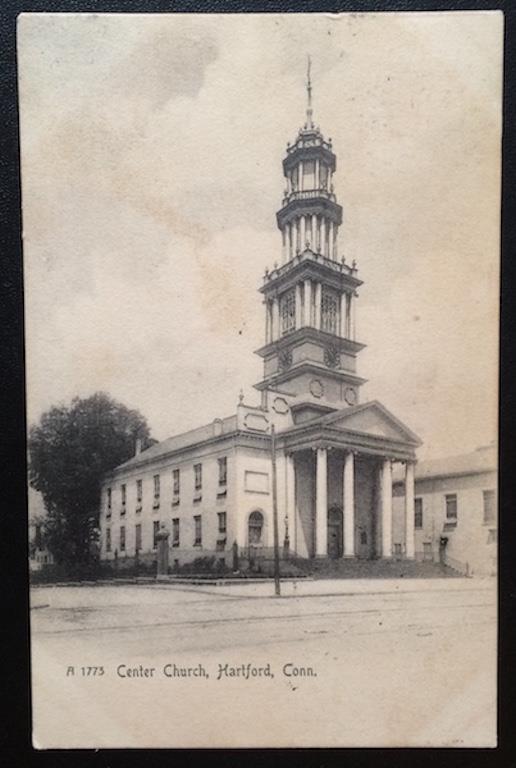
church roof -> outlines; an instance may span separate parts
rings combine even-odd
[[[208,424],[171,437],[160,442],[143,451],[117,467],[115,471],[122,469],[127,469],[174,452],[187,449],[189,447],[216,437],[220,437],[235,431],[237,426],[237,419],[236,414],[222,419],[216,419]]]
[[[413,432],[380,402],[375,400],[362,404],[342,409],[318,418],[318,423],[330,426],[337,423],[344,428],[349,428],[369,432],[371,425],[366,422],[364,424],[362,414],[370,414],[374,412],[380,417],[383,426],[392,426],[397,434],[392,436],[398,439],[403,439],[408,441],[417,445],[421,445],[421,439]]]
[[[497,470],[497,449],[493,444],[479,448],[469,453],[422,461],[417,464],[415,470],[415,480],[420,480],[439,477],[445,477],[461,475],[476,474]],[[395,482],[403,479],[403,471],[399,469],[395,470],[393,478]]]

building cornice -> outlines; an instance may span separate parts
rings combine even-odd
[[[323,159],[330,167],[332,172],[336,172],[337,162],[336,156],[333,152],[329,143],[323,140],[321,136],[317,132],[313,132],[315,142],[312,146],[305,143],[309,137],[306,131],[303,135],[299,136],[295,144],[289,147],[287,155],[283,161],[283,167],[285,175],[302,160],[308,160]]]
[[[333,369],[308,361],[302,361],[285,371],[271,375],[265,378],[260,382],[254,385],[257,390],[260,391],[278,386],[287,381],[305,373],[310,373],[316,376],[320,376],[333,379],[340,382],[345,382],[351,385],[360,386],[368,380],[342,369]]]
[[[268,343],[254,352],[261,357],[265,358],[286,347],[296,347],[307,341],[312,341],[324,346],[329,345],[336,346],[339,351],[354,356],[367,346],[366,345],[310,326],[303,326],[275,341]]]
[[[324,215],[338,226],[342,225],[343,213],[342,206],[325,194],[320,194],[315,189],[310,197],[299,194],[291,197],[287,203],[276,214],[277,225],[280,230],[293,219],[301,215]]]
[[[305,279],[313,279],[334,287],[339,290],[352,293],[364,283],[358,278],[356,268],[314,252],[308,248],[287,262],[265,274],[263,284],[259,289],[260,293],[268,294],[275,291],[284,290],[299,281]]]
[[[403,461],[416,459],[415,453],[416,445],[408,442],[369,434],[355,430],[341,429],[334,429],[312,422],[307,422],[290,430],[278,434],[279,444],[287,451],[297,451],[321,448],[332,448],[350,450],[370,455]]]

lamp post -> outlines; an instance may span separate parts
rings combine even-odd
[[[271,426],[271,451],[272,473],[272,496],[273,518],[273,531],[274,553],[274,571],[275,591],[276,597],[281,595],[280,586],[279,550],[278,518],[277,501],[277,483],[276,460],[276,440],[274,423]]]

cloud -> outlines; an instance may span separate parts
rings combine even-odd
[[[364,282],[357,308],[359,339],[367,343],[358,371],[370,379],[365,395],[380,398],[424,438],[429,454],[476,446],[492,423],[496,360],[501,108],[501,23],[497,14],[242,15],[22,15],[19,30],[23,214],[26,291],[29,420],[55,402],[102,388],[144,412],[159,439],[233,411],[240,386],[248,390],[261,376],[261,361],[251,353],[263,342],[264,318],[258,289],[264,269],[282,257],[275,218],[284,186],[281,163],[287,140],[292,141],[304,119],[306,53],[312,53],[315,119],[332,139],[338,156],[336,191],[345,211],[339,246],[348,260],[357,259]]]

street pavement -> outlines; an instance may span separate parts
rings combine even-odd
[[[32,588],[31,615],[33,666],[34,742],[40,747],[344,746],[494,746],[496,722],[496,586],[493,579],[302,580],[282,582],[282,597],[275,597],[273,583],[118,585]]]

